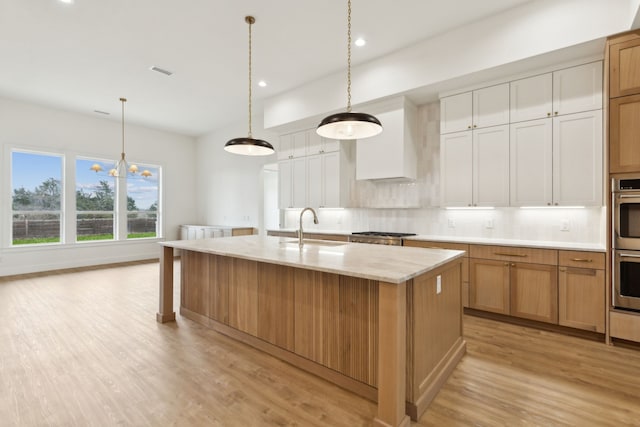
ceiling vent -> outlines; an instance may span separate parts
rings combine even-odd
[[[174,73],[156,66],[153,66],[149,68],[151,71],[155,71],[162,74],[169,76],[170,76]]]

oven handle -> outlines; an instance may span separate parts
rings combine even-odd
[[[628,254],[618,253],[618,256],[622,258],[640,258],[640,255],[636,255]]]
[[[617,193],[616,195],[615,193],[615,197],[621,199],[637,198],[640,199],[640,194],[621,194]]]

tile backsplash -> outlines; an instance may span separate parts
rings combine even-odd
[[[408,232],[430,235],[481,238],[513,239],[547,241],[604,244],[606,217],[604,207],[578,209],[568,208],[544,208],[534,209],[506,208],[463,210],[449,210],[437,208],[403,209],[372,209],[368,208],[350,209],[318,209],[319,224],[313,224],[311,215],[305,215],[303,222],[305,230],[342,231],[375,231]],[[300,209],[284,210],[284,228],[298,229]]]

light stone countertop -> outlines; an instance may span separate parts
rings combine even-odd
[[[160,245],[175,248],[251,260],[350,276],[392,283],[400,283],[432,270],[464,255],[464,251],[431,249],[315,240],[311,240],[300,250],[297,239],[278,237],[254,235],[194,240],[182,240],[161,242]]]
[[[469,237],[461,236],[427,235],[417,235],[413,236],[403,237],[404,240],[431,241],[489,245],[508,246],[519,246],[537,248],[563,250],[576,250],[596,252],[605,252],[606,249],[604,245],[596,243],[584,243],[551,241],[498,238]],[[306,234],[351,235],[351,231],[311,230],[305,230]],[[267,231],[296,232],[296,229],[275,229]]]
[[[576,250],[598,252],[606,252],[604,245],[593,243],[582,243],[532,240],[510,239],[484,238],[464,237],[433,235],[416,235],[418,236],[403,237],[406,240],[446,242],[476,244],[505,246],[519,246],[537,248],[565,250]]]

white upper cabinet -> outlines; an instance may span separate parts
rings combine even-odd
[[[318,208],[333,208],[344,207],[348,205],[348,183],[346,179],[346,175],[347,163],[344,150],[340,150],[327,153],[318,154],[307,157],[306,179],[307,187],[307,206]]]
[[[552,118],[542,119],[511,124],[510,129],[510,205],[515,206],[551,206],[553,201],[552,184],[553,163],[552,136]]]
[[[441,163],[441,207],[455,207],[472,206],[473,202],[473,189],[472,184],[473,176],[472,172],[473,162],[473,146],[472,131],[465,131],[441,135],[440,153]]]
[[[597,61],[536,76],[511,82],[511,122],[517,122],[593,110],[602,109],[602,61]]]
[[[304,207],[307,205],[307,184],[306,157],[299,157],[278,162],[279,170],[279,208],[282,209]]]
[[[542,118],[547,117],[551,117],[553,107],[552,103],[553,85],[552,74],[548,73],[524,79],[513,81],[510,84],[510,123]]]
[[[417,168],[416,150],[414,141],[417,137],[417,108],[407,100],[403,98],[400,107],[376,115],[383,127],[383,132],[379,135],[356,141],[356,180],[375,179],[415,179]]]
[[[565,206],[601,206],[603,202],[602,197],[602,168],[603,156],[602,133],[602,110],[598,110],[554,117],[553,122],[553,187],[554,205]]]
[[[473,206],[484,207],[509,206],[509,125],[501,125],[473,131]]]
[[[474,129],[507,124],[509,123],[509,84],[506,83],[473,91],[473,122],[472,126]]]
[[[279,148],[277,151],[277,159],[282,160],[302,157],[306,156],[309,131],[301,131],[291,134],[281,135],[279,139]]]
[[[442,170],[441,181],[441,207],[482,207],[509,206],[509,125],[501,125],[487,128],[441,135],[441,145],[440,149]]]
[[[590,63],[557,71],[553,73],[553,103],[554,115],[560,115],[602,109],[602,93],[603,65],[601,61]]]
[[[509,84],[505,83],[460,94],[441,98],[441,126],[440,133],[443,134],[493,126],[507,124],[509,123]]]
[[[441,124],[440,133],[443,134],[467,130],[472,128],[472,92],[468,92],[452,96],[445,97],[440,100],[441,114],[440,122]]]
[[[340,150],[340,141],[326,138],[319,136],[314,128],[307,131],[308,135],[307,138],[307,147],[306,154],[310,156],[310,155],[321,154],[327,152],[334,152]]]

